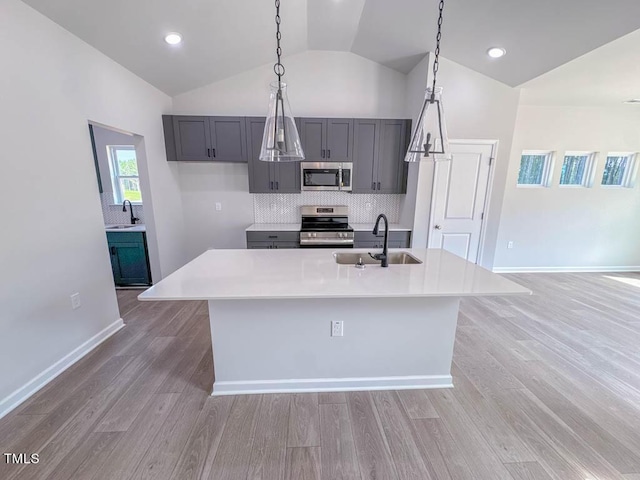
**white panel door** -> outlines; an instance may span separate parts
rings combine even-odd
[[[477,263],[480,244],[485,205],[494,144],[451,143],[452,160],[436,162],[434,175],[429,238],[428,247],[445,249],[472,262]]]

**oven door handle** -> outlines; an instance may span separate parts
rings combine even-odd
[[[300,245],[336,245],[353,244],[355,240],[351,239],[317,239],[319,238],[308,239],[300,238]]]

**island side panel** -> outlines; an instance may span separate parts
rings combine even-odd
[[[309,391],[343,391],[385,389],[442,388],[453,386],[450,373],[460,297],[411,297],[407,298],[380,298],[237,300],[209,300],[209,307],[215,376],[213,395]],[[331,320],[344,320],[344,337],[331,337]]]

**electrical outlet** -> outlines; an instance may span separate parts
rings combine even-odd
[[[73,310],[80,308],[81,304],[80,295],[79,293],[75,293],[70,296],[72,309],[75,309]]]
[[[217,211],[221,211],[222,209],[222,204],[220,202],[216,202],[215,205],[215,210]]]
[[[370,210],[372,209],[372,205],[371,202],[366,202],[365,204],[365,208],[366,210]]]
[[[332,321],[331,324],[331,336],[334,337],[338,337],[336,336],[342,337],[343,335],[343,321]]]
[[[514,243],[513,241],[509,241],[507,247],[509,249],[515,248],[514,247]]]

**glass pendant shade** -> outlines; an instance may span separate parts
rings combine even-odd
[[[275,82],[271,84],[271,90],[268,114],[266,120],[259,160],[271,162],[287,162],[304,160],[304,154],[295,122],[289,103],[287,95],[286,84]]]
[[[451,160],[451,154],[449,145],[442,99],[442,87],[436,87],[434,92],[433,87],[428,87],[425,93],[425,97],[420,116],[405,158],[405,162],[418,162],[424,159],[432,161],[441,160]]]

